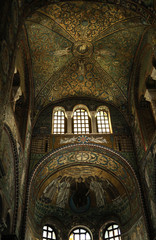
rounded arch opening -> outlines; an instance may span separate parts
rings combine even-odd
[[[115,222],[108,222],[110,223],[106,223],[106,225],[103,231],[103,240],[111,240],[109,239],[114,240],[121,240],[121,231],[119,225]]]
[[[52,240],[57,240],[57,236],[55,231],[51,225],[49,224],[47,224],[43,226],[42,236],[42,240],[49,240],[47,239]]]
[[[81,225],[83,226],[75,226],[70,232],[68,240],[93,240],[93,237],[91,232],[90,229],[85,226]]]
[[[85,215],[91,210],[95,213],[95,217],[99,209],[107,209],[107,206],[117,206],[116,210],[113,210],[111,214],[106,211],[103,215],[111,216],[115,214],[119,221],[121,220],[121,225],[124,225],[126,215],[123,216],[124,212],[118,210],[122,207],[125,208],[125,213],[128,212],[127,216],[129,216],[126,221],[132,221],[136,211],[142,216],[143,212],[143,208],[140,203],[141,199],[139,185],[133,170],[124,158],[109,149],[91,144],[84,144],[80,145],[76,144],[71,146],[67,146],[57,150],[56,152],[50,153],[42,160],[35,170],[30,183],[29,200],[29,208],[34,209],[34,206],[43,207],[42,212],[44,212],[48,205],[52,210],[54,206],[57,210],[57,216],[59,219],[59,211],[64,213],[66,217],[65,221],[60,216],[60,221],[69,223],[74,215],[76,213],[70,207],[69,200],[72,195],[71,189],[73,191],[79,190],[73,186],[78,186],[78,178],[80,177],[80,173],[86,174],[86,176],[81,176],[84,184],[88,184],[90,197],[91,197],[91,203],[90,207],[85,209]],[[117,194],[122,188],[118,186],[120,181],[123,186],[123,193]],[[78,223],[82,222],[80,211],[78,215],[79,220]],[[48,212],[48,216],[54,216],[53,209],[52,212]],[[30,223],[31,216],[28,208],[28,218]],[[73,213],[67,218],[68,214],[68,210]],[[51,185],[52,187],[46,193],[46,190]],[[49,198],[46,202],[43,197]],[[82,205],[77,205],[78,210]],[[116,185],[115,180],[115,176],[118,183]],[[90,177],[88,174],[88,169],[90,172]],[[117,186],[118,191],[113,186]],[[56,194],[49,195],[50,192]],[[132,202],[132,194],[134,200]],[[97,175],[97,170],[100,173]],[[102,224],[102,219],[99,220]],[[77,177],[75,176],[77,171]],[[49,194],[46,196],[43,194]],[[102,199],[99,201],[96,199]],[[116,211],[119,211],[118,215]]]

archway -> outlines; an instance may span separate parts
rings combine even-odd
[[[77,224],[83,223],[90,227],[96,226],[96,230],[93,234],[95,237],[97,230],[98,232],[105,218],[115,216],[121,224],[121,230],[124,235],[129,234],[126,230],[136,231],[135,226],[140,220],[141,229],[145,229],[144,234],[146,238],[147,234],[144,216],[140,191],[138,182],[133,169],[127,162],[126,160],[114,151],[107,148],[91,144],[75,144],[75,145],[64,147],[52,153],[50,153],[41,160],[33,173],[30,181],[29,190],[29,194],[27,214],[27,237],[29,236],[28,232],[30,232],[36,236],[39,236],[41,232],[43,219],[49,217],[56,218],[64,227],[62,231],[66,232],[68,228]],[[89,220],[92,215],[92,222]],[[133,225],[133,230],[131,229]]]

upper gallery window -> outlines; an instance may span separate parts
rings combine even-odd
[[[82,228],[76,228],[75,231],[74,229],[70,235],[69,240],[91,240],[91,235],[90,234],[86,229]]]
[[[52,240],[56,240],[56,235],[53,229],[51,229],[53,228],[47,225],[46,224],[43,228],[43,236],[42,240],[50,240],[48,239]]]
[[[73,114],[73,130],[74,134],[86,134],[90,133],[90,121],[87,109],[86,110],[85,106],[80,107],[76,108]]]
[[[79,104],[74,107],[73,111],[65,111],[65,109],[61,106],[54,107],[53,111],[52,120],[52,133],[55,134],[63,134],[67,133],[70,134],[72,133],[77,134],[87,134],[92,133],[97,134],[95,133],[104,134],[108,134],[112,133],[112,128],[111,123],[110,114],[109,110],[107,106],[102,106],[98,107],[96,111],[89,111],[89,110],[86,105],[81,104]]]
[[[112,225],[108,225],[104,232],[104,240],[121,240],[121,232],[119,226],[116,224],[110,224]]]
[[[55,134],[64,134],[65,132],[65,110],[61,107],[56,107],[55,109],[54,107],[53,114],[53,125],[52,130],[53,128],[52,132]]]
[[[111,123],[110,120],[109,109],[105,106],[99,108],[98,107],[96,116],[97,118],[97,129],[98,133],[112,133]]]

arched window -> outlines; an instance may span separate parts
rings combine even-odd
[[[91,240],[91,235],[88,230],[87,230],[84,228],[78,228],[74,229],[71,233],[69,237],[69,240]]]
[[[107,226],[104,232],[104,238],[102,239],[107,240],[121,240],[121,234],[120,229],[118,225],[114,223],[108,225]]]
[[[55,109],[54,107],[53,114],[53,119],[52,132],[55,134],[64,134],[65,132],[65,110],[61,107],[56,107]]]
[[[97,109],[97,115],[96,113],[97,121],[97,129],[98,133],[103,133],[107,134],[108,133],[112,133],[112,131],[110,119],[109,110],[106,106],[102,107],[101,107]]]
[[[88,113],[87,108],[84,106],[79,105],[75,110],[73,114],[73,130],[74,134],[85,134],[90,133],[90,119]]]
[[[53,229],[53,228],[47,225],[46,224],[43,228],[43,236],[42,240],[47,240],[51,239],[52,240],[56,240],[56,234]]]

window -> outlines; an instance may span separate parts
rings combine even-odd
[[[43,236],[42,240],[47,240],[51,239],[52,240],[56,240],[56,235],[54,231],[50,226],[46,225],[43,227]]]
[[[104,232],[104,240],[121,240],[121,233],[118,225],[116,224],[110,224],[112,225],[108,225],[108,226]]]
[[[65,132],[65,112],[62,108],[58,108],[58,107],[54,109],[53,114],[53,133],[56,134],[64,134]]]
[[[87,110],[86,110],[82,108],[79,108],[75,110],[73,116],[73,126],[74,134],[85,134],[90,132],[89,122],[89,118]]]
[[[83,228],[78,228],[74,230],[73,230],[71,234],[70,235],[69,240],[91,240],[91,236],[89,232],[85,229]]]
[[[108,111],[107,107],[103,107],[103,108],[100,107],[97,111],[97,127],[98,133],[111,133],[111,127],[109,115],[109,109]]]
[[[82,104],[79,104],[74,107],[73,111],[65,111],[65,110],[62,106],[58,106],[54,107],[53,111],[52,120],[52,133],[55,134],[66,134],[64,133],[73,134],[71,133],[78,134],[87,134],[92,133],[97,134],[95,133],[104,134],[108,134],[112,133],[112,129],[109,110],[107,106],[101,106],[97,108],[96,112],[94,111],[89,111],[88,107],[87,106]]]

